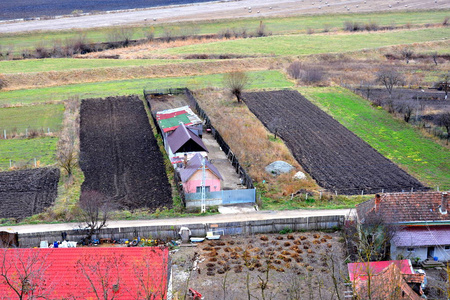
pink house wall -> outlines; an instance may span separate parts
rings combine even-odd
[[[202,185],[202,174],[201,170],[198,170],[187,182],[183,183],[183,187],[185,192],[188,193],[196,193],[196,188]],[[210,192],[219,191],[221,190],[221,180],[214,175],[210,170],[206,170],[205,182],[205,186],[210,186]]]

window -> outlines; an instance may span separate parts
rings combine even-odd
[[[197,193],[201,193],[202,186],[201,188],[201,186],[197,186],[199,187],[196,187],[196,191]],[[210,186],[205,186],[205,192],[210,192]]]
[[[445,247],[444,245],[444,249],[447,251],[450,251],[450,245],[446,245]]]
[[[407,248],[407,252],[415,252],[415,248],[409,247]]]

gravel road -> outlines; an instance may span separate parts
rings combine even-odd
[[[175,218],[167,219],[141,220],[109,221],[107,227],[110,228],[137,227],[142,226],[165,225],[182,225],[210,223],[238,222],[256,220],[265,220],[285,218],[290,218],[314,216],[347,215],[350,211],[350,209],[337,209],[335,210],[300,210],[278,211],[263,211],[240,213],[224,214],[200,217]],[[42,224],[34,225],[6,226],[0,227],[0,231],[5,230],[21,233],[43,232],[69,230],[79,228],[79,223],[62,223],[60,224]]]
[[[153,24],[186,21],[195,21],[234,18],[251,17],[284,16],[304,14],[346,13],[394,10],[441,9],[450,9],[450,1],[445,0],[341,0],[243,0],[237,1],[224,1],[165,7],[160,7],[148,9],[80,16],[81,17],[68,17],[45,20],[24,21],[7,23],[0,23],[0,33],[10,33],[43,30],[58,30],[81,29],[114,26],[129,24]]]

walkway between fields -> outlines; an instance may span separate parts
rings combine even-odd
[[[142,226],[167,225],[184,225],[204,223],[244,222],[246,221],[278,219],[283,218],[291,218],[315,216],[346,215],[350,212],[350,209],[336,209],[332,210],[299,210],[277,211],[261,211],[238,214],[225,214],[206,216],[179,218],[162,219],[142,220],[131,220],[109,221],[107,225],[108,228],[137,227]],[[0,227],[0,231],[7,230],[17,232],[20,234],[27,233],[70,230],[80,228],[80,223],[62,223],[58,224],[43,224],[31,225],[9,226],[4,226]]]

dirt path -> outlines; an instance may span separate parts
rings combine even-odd
[[[450,1],[440,0],[403,0],[399,1],[389,0],[330,0],[326,1],[318,0],[244,0],[240,1],[225,1],[166,7],[161,7],[149,9],[91,15],[76,17],[69,17],[46,20],[38,20],[22,22],[4,23],[0,25],[0,33],[9,33],[42,30],[61,30],[104,27],[128,24],[153,24],[186,21],[193,21],[250,17],[288,16],[292,15],[309,14],[346,13],[380,11],[430,9],[450,9]]]
[[[290,218],[316,216],[343,215],[347,215],[350,211],[350,209],[337,209],[333,210],[300,210],[278,211],[257,211],[251,213],[233,214],[226,214],[198,217],[177,218],[165,219],[121,221],[112,221],[108,222],[108,228],[131,227],[142,226],[165,225],[185,225],[203,223],[213,223],[238,222],[256,220],[265,220],[285,218]],[[79,228],[79,223],[64,223],[60,224],[42,224],[34,225],[6,226],[0,227],[0,231],[5,230],[9,230],[20,233],[27,233],[53,231],[69,230]]]

